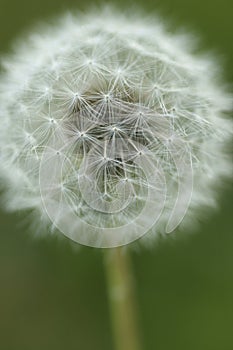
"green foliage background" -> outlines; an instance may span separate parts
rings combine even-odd
[[[32,235],[26,233],[22,223],[27,217],[18,214],[10,215],[1,211],[0,218],[0,350],[113,350],[107,299],[105,288],[105,278],[101,251],[84,247],[76,251],[66,239],[61,240],[51,237],[47,239],[34,239]],[[232,215],[232,190],[228,184],[219,199],[220,210],[209,216],[196,228],[194,233],[179,233],[167,240],[160,241],[149,250],[144,248],[131,253],[135,272],[144,345],[144,350],[233,350],[233,248]],[[143,0],[127,4],[123,0],[118,2],[120,7],[141,6],[146,13],[160,12],[164,19],[172,20],[172,27],[186,27],[197,32],[202,38],[201,49],[216,50],[224,60],[224,68],[226,80],[232,83],[233,75],[233,54],[232,39],[233,25],[232,16],[233,4],[231,0],[159,0],[155,1]],[[0,0],[0,54],[8,51],[12,40],[37,20],[45,20],[64,10],[85,9],[90,3],[84,1],[60,0]]]

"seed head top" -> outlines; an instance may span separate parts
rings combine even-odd
[[[39,215],[41,222],[57,228],[70,238],[82,244],[98,247],[111,247],[126,244],[141,237],[149,231],[155,236],[159,232],[172,232],[182,221],[187,222],[187,218],[197,215],[194,210],[200,206],[213,204],[215,192],[214,188],[223,175],[228,175],[230,170],[229,162],[223,149],[229,137],[230,123],[222,114],[231,108],[231,100],[219,81],[216,67],[212,60],[194,55],[189,47],[189,40],[180,35],[171,35],[157,20],[149,21],[138,16],[120,14],[114,9],[103,9],[96,13],[62,17],[57,24],[31,35],[27,41],[20,44],[14,53],[3,61],[4,71],[0,78],[0,112],[1,122],[0,141],[1,175],[7,180],[6,205],[11,210],[33,208]]]

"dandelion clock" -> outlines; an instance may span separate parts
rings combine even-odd
[[[2,71],[0,79],[0,114],[1,118],[0,139],[0,175],[5,188],[3,199],[6,209],[14,211],[29,209],[34,211],[41,231],[61,233],[79,244],[100,248],[109,248],[106,260],[116,339],[116,345],[119,350],[139,350],[129,276],[127,255],[119,248],[139,239],[142,243],[173,231],[179,226],[189,230],[190,221],[204,208],[215,204],[216,188],[232,169],[225,149],[230,135],[231,124],[225,115],[231,108],[232,100],[220,80],[215,61],[207,57],[196,55],[190,46],[191,38],[184,35],[171,35],[157,18],[145,19],[137,15],[125,15],[110,8],[75,16],[66,15],[50,26],[33,31],[26,40],[19,41],[14,53],[2,59]],[[116,297],[116,289],[121,295]]]

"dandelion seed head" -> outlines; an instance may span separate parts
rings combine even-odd
[[[213,205],[216,195],[215,187],[224,177],[229,176],[231,166],[224,148],[229,140],[231,124],[224,114],[231,109],[232,100],[218,77],[216,65],[212,59],[195,55],[182,35],[171,35],[157,19],[151,20],[135,15],[125,15],[109,8],[86,14],[62,17],[56,24],[31,35],[26,42],[20,43],[14,53],[2,60],[3,71],[0,78],[0,109],[1,123],[0,140],[1,178],[6,180],[5,205],[10,210],[32,209],[37,212],[42,224],[55,227],[76,242],[94,247],[112,247],[127,244],[143,236],[157,237],[161,233],[169,233],[198,215],[198,208]]]

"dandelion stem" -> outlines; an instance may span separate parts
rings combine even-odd
[[[141,350],[139,329],[137,321],[137,310],[134,292],[134,283],[131,268],[130,256],[126,251],[121,248],[116,248],[112,249],[107,249],[104,251],[105,257],[105,263],[108,293],[112,323],[113,333],[115,340],[115,350]]]

